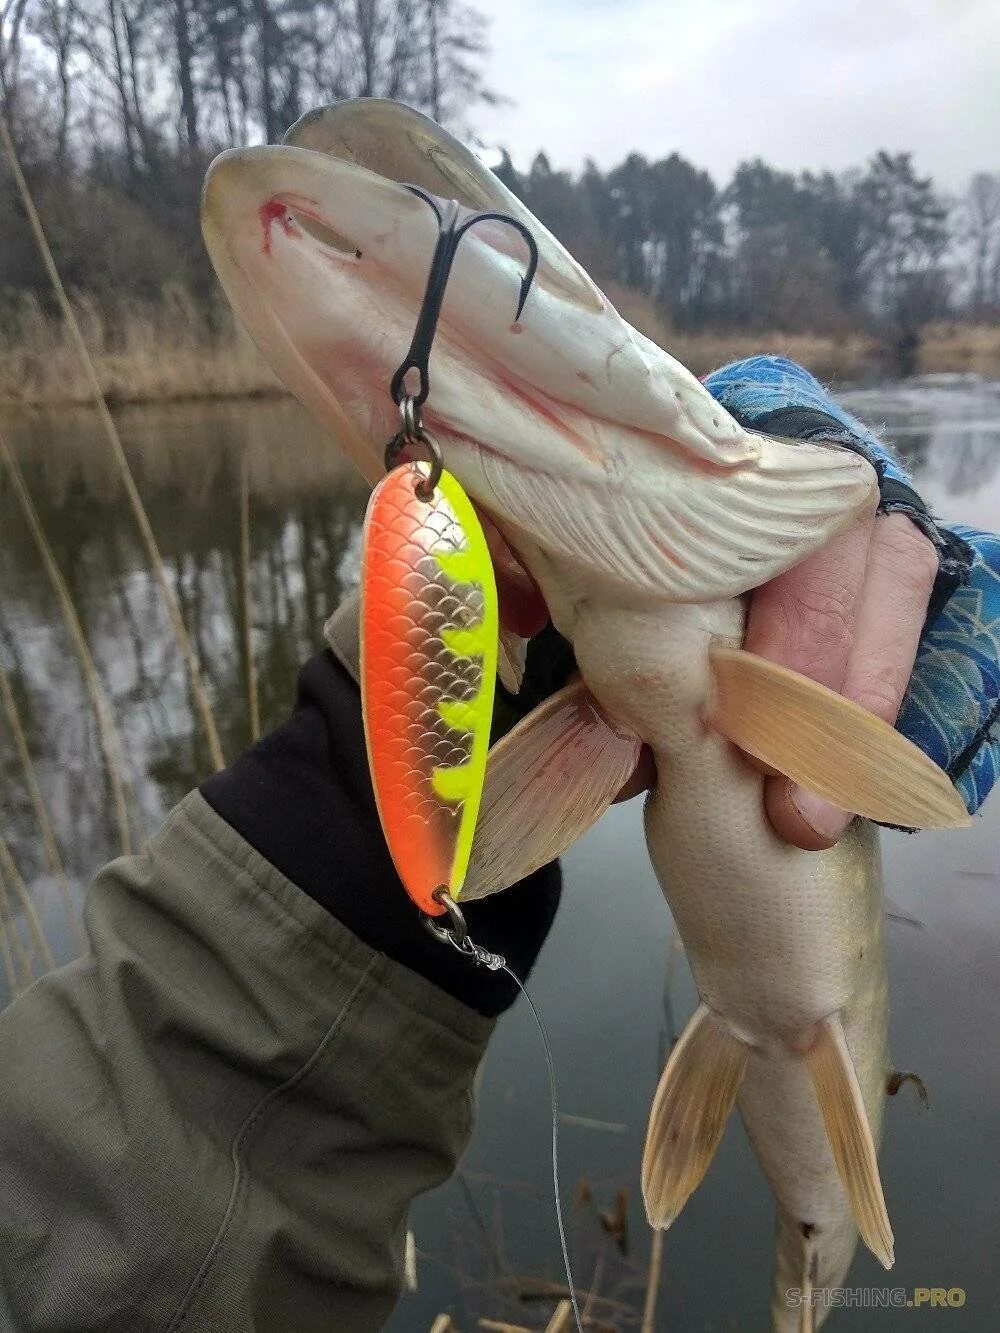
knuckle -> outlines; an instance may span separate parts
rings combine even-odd
[[[872,676],[851,692],[854,700],[863,708],[890,723],[895,722],[910,675],[904,669],[888,666]]]
[[[845,588],[832,585],[826,587],[812,586],[802,589],[794,599],[785,604],[785,618],[789,638],[796,643],[810,643],[821,649],[849,643],[852,636],[852,599]]]
[[[933,543],[906,515],[897,513],[884,516],[879,522],[877,540],[881,559],[890,573],[907,589],[929,595],[938,574],[938,555]]]

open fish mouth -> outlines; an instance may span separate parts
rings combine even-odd
[[[290,144],[234,150],[215,160],[206,182],[202,217],[206,243],[229,299],[276,372],[327,428],[371,482],[381,476],[383,448],[400,423],[388,386],[411,341],[438,235],[438,220],[428,204],[387,171],[433,191],[447,190],[465,206],[503,211],[530,228],[538,247],[538,269],[521,317],[515,320],[525,260],[522,237],[501,222],[482,222],[468,233],[454,260],[430,362],[431,389],[423,419],[442,447],[446,465],[514,547],[533,576],[554,561],[584,579],[596,576],[634,595],[697,601],[737,594],[762,583],[824,543],[875,498],[875,475],[866,461],[836,449],[775,441],[743,431],[688,371],[626,324],[567,252],[471,154],[425,118],[393,103],[344,104],[295,126]]]

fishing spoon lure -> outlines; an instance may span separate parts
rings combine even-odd
[[[519,317],[539,260],[534,239],[522,223],[503,214],[475,214],[462,221],[457,204],[444,205],[412,186],[438,217],[439,235],[411,347],[392,379],[390,393],[400,410],[402,427],[386,448],[386,475],[372,493],[363,527],[361,583],[361,690],[365,736],[375,799],[386,842],[403,886],[420,911],[431,934],[489,970],[505,972],[524,996],[541,1034],[550,1085],[553,1189],[559,1238],[576,1328],[583,1328],[568,1249],[559,1188],[557,1096],[552,1048],[540,1016],[524,985],[502,955],[489,951],[471,940],[459,901],[467,872],[486,775],[499,643],[498,597],[491,556],[474,507],[456,477],[444,469],[439,447],[421,423],[421,409],[429,390],[429,355],[451,264],[463,234],[487,217],[514,226],[529,244],[529,266],[520,286]],[[399,461],[404,450],[426,450],[430,461]],[[416,372],[417,393],[407,393],[406,376]]]
[[[457,902],[467,870],[484,782],[493,707],[499,627],[496,581],[484,533],[470,501],[457,479],[434,462],[408,462],[394,467],[373,491],[364,524],[362,568],[361,680],[364,727],[375,798],[388,848],[407,893],[424,914],[440,916],[446,908],[434,895],[443,890]]]
[[[451,267],[462,238],[477,224],[490,220],[514,227],[526,242],[529,257],[516,309],[519,317],[537,268],[538,250],[529,229],[521,221],[500,213],[464,213],[454,201],[439,201],[414,186],[410,187],[433,211],[440,227],[410,348],[390,381],[390,394],[401,412],[401,428],[386,449],[387,475],[372,493],[363,530],[362,575],[361,677],[365,735],[376,803],[387,845],[406,891],[428,918],[455,911],[469,863],[486,770],[498,653],[499,621],[495,576],[484,533],[471,503],[457,479],[443,468],[439,446],[422,426],[421,411],[429,392],[429,359]],[[431,462],[398,462],[404,449],[426,450]],[[415,393],[407,390],[407,376],[417,378]]]

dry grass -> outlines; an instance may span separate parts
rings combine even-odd
[[[608,296],[627,320],[654,342],[665,349],[697,375],[704,375],[725,364],[757,353],[778,353],[804,364],[823,378],[842,379],[858,373],[878,355],[875,341],[862,334],[849,335],[793,333],[779,331],[757,332],[747,331],[690,333],[671,329],[651,299],[630,289],[612,284],[607,289]],[[999,354],[996,365],[1000,369]]]
[[[108,311],[89,298],[75,297],[73,303],[106,398],[113,404],[190,399],[248,398],[282,393],[281,386],[223,304],[206,311],[180,288],[167,288],[156,302],[125,301]],[[688,333],[671,329],[648,298],[624,288],[613,288],[608,294],[630,322],[700,376],[725,363],[759,352],[782,353],[800,362],[825,379],[855,378],[880,360],[878,342],[864,334],[814,334],[781,332]],[[46,313],[31,296],[22,298],[0,318],[0,405],[47,406],[90,402],[92,395],[72,342],[60,321]],[[989,375],[1000,375],[1000,327],[946,323],[931,326],[920,346],[917,363],[919,371],[972,371]]]
[[[965,325],[950,323],[941,323],[932,326],[927,330],[918,353],[918,367],[921,372],[973,372],[985,375],[997,375],[1000,371],[1000,325]]]
[[[653,302],[643,294],[611,283],[606,289],[610,299],[629,322],[699,376],[726,364],[758,353],[782,354],[804,365],[823,379],[841,380],[858,377],[875,366],[886,364],[891,374],[891,349],[882,346],[874,337],[861,333],[796,333],[777,330],[690,333],[671,329]],[[1000,376],[1000,325],[967,325],[949,322],[932,325],[926,330],[917,355],[917,369],[920,373],[943,372],[973,372],[990,376]]]
[[[226,309],[203,310],[181,288],[167,288],[157,302],[141,303],[131,299],[108,311],[89,298],[76,296],[72,302],[106,399],[111,403],[256,396],[281,392],[280,385]],[[73,343],[61,321],[45,313],[35,298],[26,295],[0,321],[0,402],[33,406],[92,402],[93,394]]]
[[[807,367],[822,379],[848,379],[862,374],[877,357],[878,349],[872,340],[861,334],[841,336],[774,331],[762,333],[743,332],[728,334],[675,334],[667,349],[697,375],[704,375],[716,368],[754,354],[766,353],[783,355]]]

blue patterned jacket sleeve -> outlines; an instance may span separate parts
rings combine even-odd
[[[925,510],[904,467],[870,429],[837,404],[824,387],[806,369],[783,357],[758,356],[722,368],[705,379],[706,387],[747,428],[799,438],[837,439],[867,456],[879,472],[883,498],[880,508],[908,513],[937,545],[941,570],[911,679],[896,726],[951,775],[971,814],[979,808],[1000,774],[1000,536],[961,526],[942,527]]]

